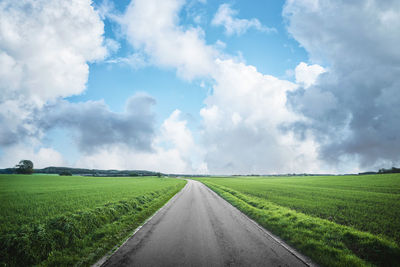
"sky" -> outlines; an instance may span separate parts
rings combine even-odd
[[[71,1],[55,0],[0,0],[0,168],[12,167],[24,158],[32,160],[36,168],[59,166],[105,169],[142,169],[167,173],[218,174],[352,173],[400,165],[400,39],[400,2],[396,0],[285,0],[268,1],[154,0],[75,0]]]

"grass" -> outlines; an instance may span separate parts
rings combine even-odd
[[[124,239],[147,218],[163,205],[186,184],[184,180],[161,178],[125,178],[93,177],[66,177],[42,175],[29,176],[21,175],[0,175],[0,265],[9,265],[13,266],[30,265],[68,266],[73,265],[90,265]]]
[[[321,265],[326,266],[399,266],[400,260],[400,174],[395,174],[381,175],[355,176],[296,177],[278,178],[271,177],[257,178],[204,178],[198,179],[249,216]]]

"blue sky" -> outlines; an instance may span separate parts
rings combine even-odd
[[[200,12],[205,16],[204,21],[199,24],[205,32],[205,39],[208,44],[213,44],[220,40],[226,44],[225,53],[233,55],[241,55],[247,64],[255,66],[260,72],[293,80],[295,77],[286,77],[286,70],[292,70],[302,61],[307,62],[307,53],[286,31],[284,22],[281,14],[284,1],[255,1],[250,6],[244,1],[230,1],[232,7],[239,11],[240,18],[256,18],[263,24],[277,29],[276,33],[265,33],[252,29],[240,36],[226,36],[222,27],[211,26],[211,21],[218,8],[225,1],[210,1],[210,3],[204,4],[193,1],[193,6],[189,11],[181,10],[180,26],[197,25],[187,12]],[[134,92],[140,91],[147,92],[157,100],[156,108],[158,117],[161,123],[174,109],[179,109],[199,120],[199,111],[209,90],[200,86],[201,80],[185,81],[176,76],[174,69],[161,69],[151,66],[143,68],[133,68],[127,65],[99,62],[90,64],[90,73],[86,91],[82,94],[68,98],[73,102],[104,99],[113,111],[122,111],[126,99]],[[121,47],[111,58],[126,57],[136,50],[123,39],[118,37],[119,33],[118,25],[107,17],[104,21],[105,27],[105,37],[117,40]],[[123,13],[130,1],[118,1],[118,6],[114,2],[117,12]],[[94,6],[102,5],[103,1],[95,1]]]
[[[180,25],[184,27],[199,25],[205,32],[205,39],[208,44],[213,44],[220,40],[226,44],[224,51],[228,54],[239,56],[248,64],[256,67],[261,73],[270,74],[278,77],[282,77],[293,81],[295,76],[288,76],[286,71],[294,69],[300,62],[307,61],[307,52],[286,32],[285,23],[281,14],[284,1],[255,1],[250,5],[244,1],[211,1],[206,4],[196,1],[188,2],[188,7],[180,12]],[[135,92],[146,92],[155,98],[157,102],[155,109],[157,116],[157,121],[159,125],[177,108],[187,115],[189,126],[195,134],[201,120],[199,111],[204,105],[204,100],[209,92],[211,86],[201,87],[201,80],[187,81],[177,77],[174,69],[161,69],[151,66],[143,68],[137,68],[124,64],[110,64],[102,62],[90,63],[90,73],[85,93],[67,98],[73,102],[78,102],[92,100],[104,100],[113,111],[119,112],[123,110],[126,99]],[[226,36],[222,27],[211,26],[211,21],[219,6],[224,3],[228,3],[239,12],[239,17],[247,19],[256,18],[263,24],[278,30],[272,33],[267,33],[252,29],[240,36]],[[117,40],[121,47],[110,58],[126,57],[136,51],[120,34],[119,25],[110,19],[105,17],[104,23],[105,37]],[[115,12],[123,13],[130,1],[111,2],[115,7]],[[192,13],[200,14],[204,16],[201,22],[197,24],[193,19]],[[94,1],[94,7],[103,5],[105,1]]]
[[[90,72],[86,91],[82,94],[67,98],[72,102],[81,102],[91,100],[104,100],[111,109],[116,112],[123,111],[125,102],[128,97],[137,92],[145,92],[154,97],[157,102],[155,109],[158,126],[177,108],[188,117],[188,126],[195,135],[200,125],[201,119],[199,111],[204,105],[204,100],[209,92],[211,86],[201,87],[201,80],[185,81],[176,76],[174,69],[161,69],[151,66],[140,68],[133,67],[125,64],[110,64],[103,62],[89,63]],[[226,36],[222,27],[216,27],[210,24],[213,16],[224,1],[211,1],[205,4],[193,0],[187,9],[183,9],[180,13],[180,26],[185,27],[196,25],[191,14],[196,12],[205,16],[199,24],[205,32],[205,39],[208,44],[213,44],[220,40],[226,44],[224,50],[227,54],[240,55],[247,64],[255,66],[260,72],[293,80],[294,76],[287,76],[286,71],[293,70],[301,61],[307,61],[306,51],[289,35],[285,28],[285,23],[281,15],[284,1],[256,1],[250,5],[243,1],[233,1],[229,2],[234,9],[238,10],[240,17],[247,19],[256,18],[263,24],[278,30],[272,33],[267,33],[252,29],[240,36]],[[110,58],[126,57],[136,51],[120,34],[119,25],[109,18],[105,18],[104,23],[105,37],[119,41],[120,48]],[[49,141],[71,155],[71,157],[76,156],[76,149],[72,146],[64,146],[65,142],[53,142],[60,137],[61,132],[49,134]],[[111,2],[115,7],[114,12],[123,13],[130,1]],[[104,5],[104,1],[94,1],[94,7]],[[69,138],[66,135],[59,139]]]
[[[6,0],[0,4],[0,25],[9,25],[0,29],[0,88],[1,92],[0,167],[10,167],[23,158],[32,159],[38,168],[52,165],[109,169],[146,169],[165,172],[223,174],[317,172],[355,172],[393,166],[400,163],[398,149],[400,144],[399,129],[399,58],[397,44],[399,40],[400,6],[395,0],[381,6],[378,1],[359,1],[355,2],[322,0],[251,1],[149,0],[100,1],[79,0],[75,2],[26,0],[18,2]]]

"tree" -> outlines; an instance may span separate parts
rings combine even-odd
[[[393,167],[390,169],[383,169],[385,168],[379,169],[379,173],[378,171],[379,174],[394,173],[400,173],[400,168]]]
[[[21,174],[32,174],[33,172],[33,162],[29,160],[22,160],[15,166],[16,170],[16,173]]]

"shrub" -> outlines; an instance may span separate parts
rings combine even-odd
[[[69,171],[63,171],[58,174],[61,176],[72,176],[72,173]]]

